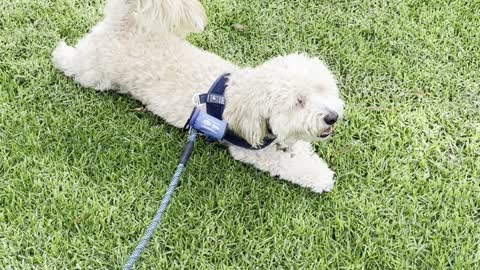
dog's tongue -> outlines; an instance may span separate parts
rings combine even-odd
[[[322,134],[323,135],[328,135],[332,132],[333,128],[332,127],[328,127]]]

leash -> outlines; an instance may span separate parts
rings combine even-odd
[[[144,234],[140,242],[130,256],[127,262],[123,268],[123,270],[128,270],[132,269],[134,265],[138,260],[141,254],[144,250],[152,237],[154,232],[161,221],[164,213],[171,199],[173,193],[178,184],[181,175],[188,162],[191,155],[193,151],[194,145],[197,135],[197,131],[193,129],[190,129],[187,141],[183,149],[180,159],[179,163],[172,179],[159,208],[156,213],[151,223]]]

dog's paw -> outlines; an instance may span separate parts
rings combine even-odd
[[[318,175],[317,176],[315,180],[310,187],[310,189],[314,192],[318,193],[329,192],[333,190],[334,184],[334,172],[329,169],[327,170],[329,171],[325,171]]]
[[[67,45],[64,41],[60,41],[55,49],[53,50],[52,55],[52,60],[55,67],[60,70],[64,72],[67,76],[71,76],[73,75],[72,68],[72,63],[74,55],[75,52],[73,48]]]

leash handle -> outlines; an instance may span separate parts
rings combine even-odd
[[[157,211],[151,223],[144,234],[140,242],[130,256],[127,262],[123,268],[123,270],[131,270],[148,244],[160,222],[161,222],[163,215],[170,201],[174,191],[178,184],[181,175],[193,151],[193,147],[197,136],[197,131],[190,129],[187,141],[183,149],[179,164],[171,181],[158,210]]]

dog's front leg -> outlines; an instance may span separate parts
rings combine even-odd
[[[289,147],[283,147],[279,145],[273,145],[261,150],[248,150],[234,146],[229,147],[230,152],[233,157],[238,160],[252,165],[261,170],[269,172],[273,176],[278,176],[283,179],[310,189],[315,192],[321,193],[332,190],[334,183],[333,177],[335,173],[330,170],[324,161],[315,154],[309,142],[300,141]]]

